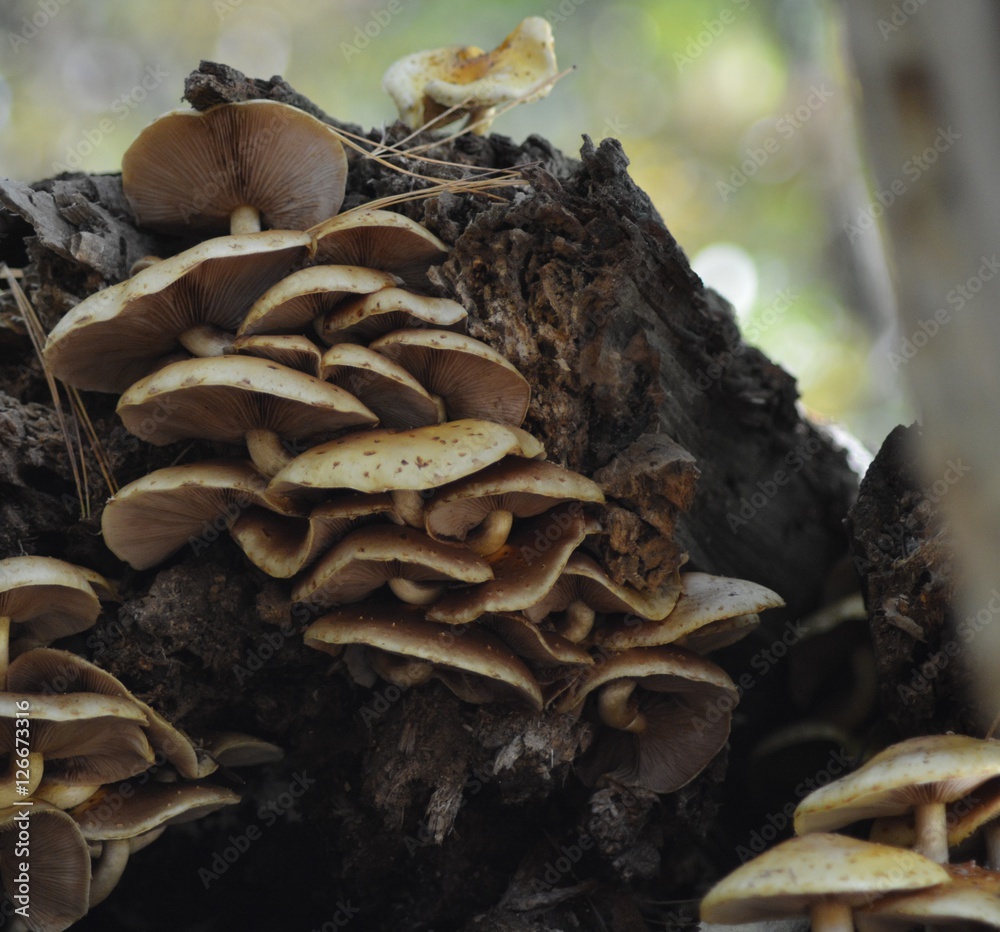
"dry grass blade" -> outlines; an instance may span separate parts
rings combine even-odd
[[[64,415],[57,381],[47,367],[42,351],[46,338],[45,330],[33,306],[20,286],[17,273],[2,263],[0,268],[24,320],[33,349],[40,363],[52,400],[53,406],[66,446],[82,518],[90,517],[89,483],[80,432],[81,423],[94,452],[106,484],[112,493],[117,492],[117,485],[112,475],[106,454],[80,397],[75,389],[68,389],[67,393],[74,416],[73,430],[71,434]]]

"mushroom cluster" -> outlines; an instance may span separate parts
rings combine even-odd
[[[852,929],[855,925],[864,932],[879,932],[921,924],[931,925],[962,924],[1000,929],[1000,874],[996,870],[996,835],[989,824],[1000,808],[1000,742],[948,734],[910,738],[884,749],[851,774],[813,791],[796,807],[794,825],[799,837],[779,844],[720,881],[702,901],[702,917],[706,922],[741,923],[810,912],[815,932]],[[980,868],[973,862],[949,865],[949,848],[966,842],[977,834],[989,868]],[[874,819],[869,842],[830,833],[856,822]]]
[[[272,577],[292,579],[291,600],[317,616],[305,633],[307,644],[336,655],[346,651],[355,678],[370,685],[377,676],[406,687],[436,678],[469,703],[517,699],[538,710],[591,715],[598,731],[579,772],[590,783],[603,774],[659,792],[677,790],[701,771],[727,740],[737,690],[725,672],[701,655],[740,637],[757,624],[757,612],[783,604],[776,594],[753,583],[678,571],[659,592],[617,584],[595,558],[587,538],[602,534],[603,491],[593,480],[546,460],[541,442],[521,428],[532,395],[528,382],[503,355],[465,333],[466,309],[430,293],[427,270],[447,256],[447,246],[403,216],[366,206],[338,215],[347,174],[343,151],[331,128],[281,103],[255,101],[162,117],[144,131],[123,158],[123,186],[140,225],[158,232],[224,232],[82,301],[52,332],[44,354],[53,373],[78,388],[122,392],[117,410],[128,431],[156,445],[197,438],[240,447],[240,455],[161,469],[126,486],[108,502],[101,519],[105,540],[113,552],[138,570],[154,566],[213,526],[226,527],[252,563]]]
[[[90,570],[48,557],[28,556],[0,560],[0,617],[3,627],[3,685],[0,694],[0,753],[6,763],[0,781],[0,881],[27,929],[37,932],[60,932],[108,896],[120,879],[130,855],[156,840],[169,823],[193,820],[240,799],[234,792],[205,781],[219,766],[263,763],[281,758],[278,747],[237,733],[222,733],[199,746],[111,675],[73,653],[43,645],[93,626],[101,610],[99,600],[114,598],[113,586]],[[30,900],[20,894],[30,886]]]

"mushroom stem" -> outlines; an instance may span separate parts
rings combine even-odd
[[[16,760],[20,753],[11,751],[11,760],[8,771],[0,780],[0,808],[16,805],[28,797],[33,795],[41,782],[44,768],[43,755],[39,752],[28,753],[27,784],[24,783],[24,769],[16,767]],[[22,785],[17,786],[20,778]]]
[[[230,216],[230,230],[232,235],[260,232],[261,228],[259,209],[248,205],[243,205],[233,210]]]
[[[1000,822],[994,821],[983,827],[983,834],[986,851],[986,860],[985,865],[987,869],[994,871],[1000,871]]]
[[[573,602],[566,608],[562,622],[557,627],[558,633],[574,643],[580,643],[590,635],[597,614],[586,603],[577,600]]]
[[[110,839],[103,842],[101,854],[92,868],[89,902],[89,907],[93,908],[104,900],[114,889],[122,876],[130,855],[130,844],[128,839]]]
[[[394,508],[399,517],[409,526],[419,529],[424,529],[424,495],[418,490],[394,490],[390,493]]]
[[[506,541],[513,523],[513,514],[506,510],[496,510],[490,512],[479,526],[466,536],[465,544],[478,555],[485,557],[499,550]]]
[[[931,802],[916,806],[915,814],[916,841],[914,845],[915,851],[941,864],[949,863],[947,836],[946,808],[944,802]]]
[[[632,732],[642,732],[646,726],[646,717],[639,711],[638,701],[635,695],[636,679],[626,678],[609,683],[599,690],[597,699],[599,715],[603,723],[615,729]]]
[[[253,429],[244,434],[250,458],[259,471],[269,478],[274,476],[293,459],[284,446],[279,436],[273,430],[259,429]]]
[[[367,656],[369,663],[378,676],[392,684],[404,689],[423,684],[429,681],[433,672],[433,664],[425,660],[414,658],[407,658],[387,652],[373,649],[369,649]]]
[[[10,647],[9,642],[11,618],[8,616],[0,616],[0,689],[6,688],[6,676],[10,661]]]
[[[444,592],[445,586],[440,583],[432,583],[396,578],[388,580],[389,589],[400,599],[409,604],[421,606],[433,604]]]
[[[201,324],[184,331],[177,339],[188,352],[197,357],[208,357],[234,354],[234,335],[220,328],[207,324]]]
[[[854,925],[851,906],[847,903],[834,901],[820,901],[813,904],[810,911],[810,921],[812,932],[854,932]]]

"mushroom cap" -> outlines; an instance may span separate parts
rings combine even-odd
[[[591,665],[595,662],[593,657],[578,645],[556,633],[540,628],[521,614],[513,613],[489,613],[476,618],[476,624],[489,630],[503,641],[520,657],[535,665],[548,667],[568,664]]]
[[[450,592],[433,605],[426,615],[429,619],[450,624],[467,623],[485,613],[518,612],[538,603],[554,585],[574,550],[588,534],[588,523],[578,503],[573,503],[555,508],[525,521],[515,528],[504,545],[485,559],[493,571],[493,579],[478,585]]]
[[[754,612],[735,616],[706,624],[701,628],[677,639],[674,643],[700,654],[707,654],[727,647],[741,640],[757,628],[760,623],[760,616]]]
[[[230,527],[231,535],[254,565],[273,577],[289,578],[310,564],[350,530],[384,515],[390,519],[394,513],[392,501],[388,494],[348,493],[315,506],[307,517],[288,516],[258,507],[250,507],[240,514]]]
[[[918,803],[955,801],[1000,772],[1000,742],[959,735],[947,734],[912,738],[893,745],[878,753],[856,771],[818,789],[801,801],[795,812],[795,829],[798,834],[829,831],[859,820],[902,813]]]
[[[439,423],[443,419],[437,402],[409,372],[386,357],[368,348],[350,343],[341,343],[330,348],[322,357],[321,377],[349,392],[360,400],[377,415],[382,426],[391,429],[407,429]]]
[[[407,287],[424,287],[427,283],[426,273],[429,267],[444,261],[449,248],[420,224],[397,212],[361,207],[348,211],[321,223],[309,231],[315,239],[317,263],[360,266],[390,272],[399,277]]]
[[[260,211],[262,225],[274,229],[303,231],[339,212],[346,184],[347,158],[334,129],[297,108],[274,101],[256,100],[219,105],[203,112],[182,109],[160,116],[137,136],[122,158],[122,185],[139,225],[165,233],[228,233],[232,211],[244,205]]]
[[[466,548],[439,542],[410,527],[390,525],[368,525],[352,532],[337,543],[294,588],[292,598],[294,602],[306,602],[317,608],[358,601],[391,579],[409,579],[417,582],[450,580],[471,583],[483,582],[493,577],[488,563]]]
[[[440,487],[426,504],[425,519],[428,534],[439,539],[461,541],[494,510],[504,510],[519,518],[532,517],[554,506],[570,501],[604,502],[604,495],[596,483],[578,473],[553,463],[514,456],[510,456],[470,476]]]
[[[415,377],[426,389],[442,397],[449,419],[478,418],[518,427],[524,419],[530,400],[530,384],[506,358],[485,344],[466,335],[444,330],[405,329],[391,332],[372,342],[369,347],[401,366]]]
[[[545,453],[540,443],[525,431],[488,421],[464,419],[405,431],[381,429],[351,434],[312,448],[301,454],[274,476],[268,488],[276,494],[304,488],[336,489],[342,488],[368,492],[430,489],[472,473],[511,453],[529,457],[541,457]]]
[[[543,598],[525,610],[526,616],[537,623],[550,613],[563,611],[575,602],[583,602],[596,612],[628,612],[646,619],[663,618],[670,614],[677,601],[680,589],[676,584],[671,583],[657,591],[643,592],[615,583],[594,559],[582,553],[574,553],[567,562],[558,580]]]
[[[943,865],[951,878],[950,882],[919,890],[892,894],[860,909],[854,918],[860,932],[883,932],[920,925],[931,928],[954,923],[973,923],[1000,928],[1000,879],[995,872],[968,865]]]
[[[416,608],[384,602],[367,601],[359,605],[342,607],[318,619],[304,633],[306,645],[324,650],[333,645],[364,644],[395,654],[428,661],[443,669],[467,673],[493,680],[540,712],[542,705],[541,690],[529,669],[501,640],[477,626],[458,628],[440,625],[424,620]]]
[[[322,352],[308,337],[298,334],[262,334],[237,338],[234,342],[234,348],[237,353],[261,357],[320,378]]]
[[[279,761],[285,756],[282,748],[272,743],[241,732],[225,731],[204,735],[203,749],[219,766],[228,767],[256,766]]]
[[[308,255],[312,243],[306,233],[269,231],[212,239],[148,267],[131,278],[91,295],[71,310],[50,333],[44,351],[45,363],[55,376],[79,389],[120,393],[152,371],[160,359],[180,349],[179,336],[193,327],[206,324],[234,332],[258,296]]]
[[[328,345],[346,342],[366,342],[391,332],[410,327],[430,326],[438,329],[464,332],[467,322],[467,311],[458,303],[449,299],[430,297],[399,288],[391,287],[340,304],[325,314],[317,324],[319,335]]]
[[[638,624],[631,618],[606,626],[597,636],[598,642],[605,648],[616,650],[638,647],[656,646],[675,642],[717,621],[785,605],[784,601],[773,591],[753,582],[701,573],[692,572],[680,574],[680,591],[676,603],[665,616]]]
[[[402,122],[415,129],[450,107],[463,107],[451,119],[462,116],[466,112],[488,111],[499,105],[517,100],[527,102],[547,96],[557,69],[551,26],[542,17],[528,17],[495,49],[487,53],[474,46],[455,46],[409,55],[392,64],[383,77],[383,89],[394,99]],[[481,133],[486,131],[488,125],[475,129]]]
[[[150,782],[134,787],[134,792],[128,795],[117,793],[110,787],[103,788],[91,798],[77,806],[69,813],[87,840],[116,840],[132,838],[166,824],[176,824],[195,820],[226,805],[238,803],[241,798],[230,790],[205,784],[161,783]],[[113,805],[107,800],[111,796]]]
[[[701,902],[702,922],[729,924],[759,921],[808,912],[812,904],[835,899],[853,906],[861,906],[877,896],[900,890],[914,890],[948,882],[950,876],[942,866],[916,853],[835,834],[815,834],[782,842],[736,869],[712,888]]]
[[[271,430],[283,438],[304,440],[331,434],[346,428],[375,425],[377,417],[353,396],[339,388],[314,377],[261,358],[246,356],[186,359],[171,364],[136,383],[122,395],[116,409],[127,430],[150,443],[162,446],[188,437],[238,443],[249,430]]]
[[[214,539],[221,519],[223,528],[229,525],[246,509],[256,506],[275,508],[282,507],[266,493],[267,481],[250,462],[242,460],[215,460],[163,468],[126,485],[107,502],[102,515],[102,530],[106,544],[113,553],[135,569],[146,569],[157,564],[186,544]]]
[[[55,558],[40,556],[19,556],[0,560],[0,617],[6,617],[22,628],[21,634],[35,642],[44,643],[85,630],[94,624],[101,611],[99,599],[87,575],[74,565]]]
[[[136,704],[123,698],[92,693],[41,695],[36,693],[0,692],[0,752],[9,753],[15,750],[15,721],[24,717],[23,704],[27,701],[31,726],[31,751],[42,754],[47,772],[62,782],[76,784],[103,784],[126,779],[147,769],[154,762],[154,754],[144,734],[147,717]]]
[[[294,272],[279,281],[257,298],[250,308],[238,330],[239,337],[259,334],[300,330],[343,301],[347,295],[372,293],[393,286],[396,279],[389,273],[361,267],[336,265],[317,265]]]
[[[192,741],[154,709],[134,696],[116,677],[92,663],[68,651],[45,648],[33,650],[22,655],[12,662],[8,671],[8,688],[27,693],[54,693],[59,695],[84,694],[95,694],[123,699],[135,705],[145,718],[143,728],[153,749],[176,767],[181,776],[192,780],[206,775],[215,769],[214,765],[205,766],[200,760]]]
[[[83,917],[89,909],[91,873],[91,863],[87,843],[70,815],[38,801],[30,807],[12,807],[0,811],[0,877],[8,897],[12,897],[20,892],[16,879],[21,873],[19,865],[24,861],[23,844],[19,840],[25,814],[28,821],[27,831],[30,837],[30,899],[28,928],[35,932],[61,932]]]

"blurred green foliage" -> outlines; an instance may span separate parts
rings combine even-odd
[[[381,75],[394,60],[410,52],[458,43],[493,48],[526,15],[543,15],[553,24],[560,67],[577,66],[544,100],[503,115],[492,130],[520,139],[537,132],[570,153],[578,150],[582,136],[619,138],[631,160],[633,173],[701,273],[737,306],[743,327],[768,354],[796,375],[808,408],[846,422],[872,445],[907,414],[891,373],[869,371],[868,352],[880,326],[877,316],[845,281],[852,274],[841,221],[845,201],[865,195],[851,118],[851,79],[844,69],[839,26],[825,0],[513,0],[500,4],[414,0],[196,0],[179,5],[142,0],[4,0],[0,20],[0,174],[32,182],[61,170],[117,171],[123,150],[148,121],[180,103],[184,77],[203,59],[222,61],[257,77],[279,74],[334,116],[369,127],[394,120],[394,107],[380,87]]]

